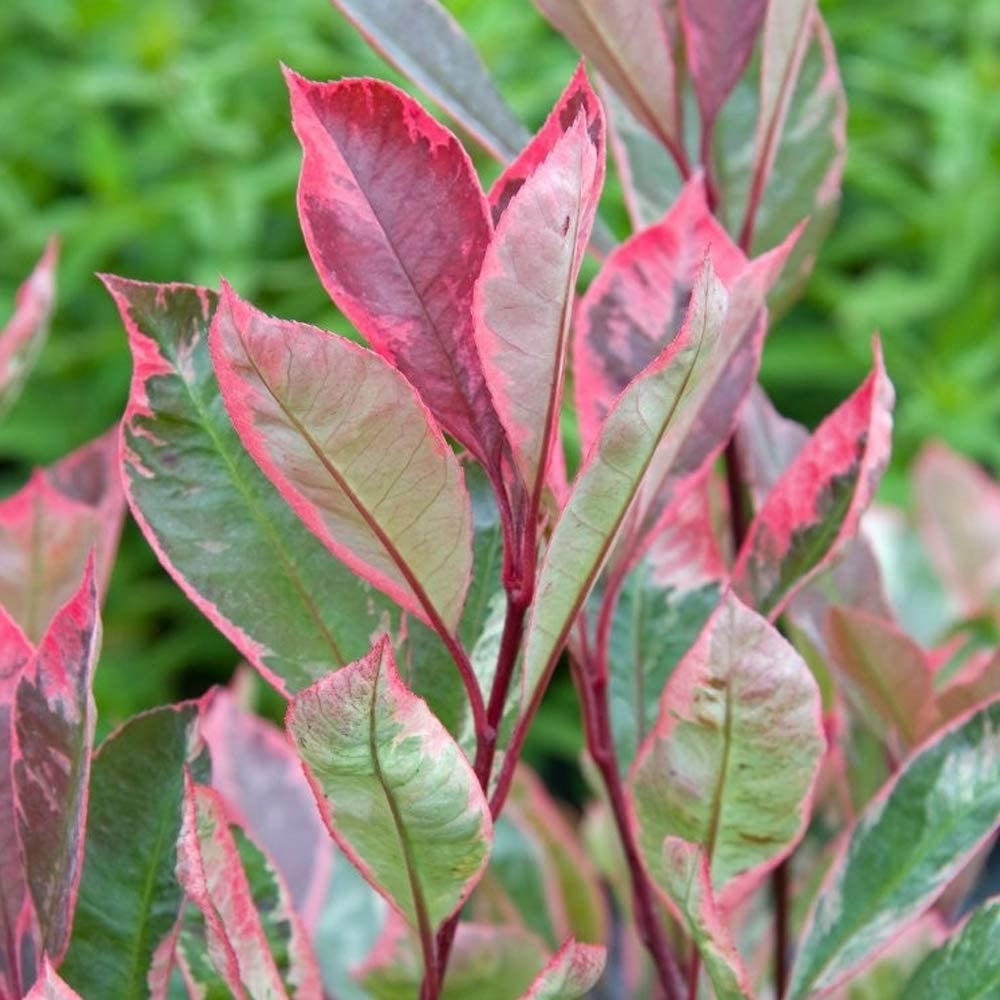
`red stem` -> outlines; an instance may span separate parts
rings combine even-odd
[[[775,997],[779,1000],[784,997],[787,985],[787,949],[788,927],[789,885],[788,857],[774,869],[771,875],[771,888],[774,911],[775,951],[774,957]]]

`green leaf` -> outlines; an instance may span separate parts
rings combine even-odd
[[[347,855],[373,885],[421,932],[439,925],[461,905],[486,867],[493,829],[486,799],[464,754],[423,702],[412,694],[400,680],[389,643],[383,637],[365,658],[331,675],[295,697],[288,711],[288,732],[304,762],[326,824]]]
[[[934,900],[996,825],[1000,810],[1000,701],[994,701],[920,748],[859,817],[846,848],[834,866],[811,913],[791,975],[788,1000],[799,1000],[818,990],[831,989],[883,947]]]
[[[710,866],[712,889],[724,910],[741,897],[797,843],[809,819],[813,790],[825,744],[819,710],[819,693],[807,665],[773,627],[730,594],[726,596],[701,636],[677,668],[663,693],[659,721],[638,754],[629,783],[641,853],[658,884],[665,885],[663,846],[666,836],[677,837],[704,848]]]
[[[121,312],[134,359],[132,387],[122,429],[124,479],[133,515],[163,564],[193,602],[278,689],[294,693],[330,670],[363,655],[375,630],[386,626],[391,603],[336,560],[299,520],[243,448],[223,406],[208,350],[208,328],[218,296],[195,286],[146,284],[108,276],[104,279]]]
[[[200,780],[207,780],[209,765],[196,732],[201,706],[191,702],[152,711],[132,719],[103,743],[93,759],[85,859],[70,948],[59,972],[83,997],[113,997],[117,1000],[145,1000],[149,995],[147,980],[156,947],[170,934],[179,916],[184,895],[175,877],[176,846],[181,827],[185,765]]]
[[[907,984],[903,994],[907,1000],[939,1000],[946,997],[960,997],[964,1000],[986,999],[1000,994],[1000,949],[996,946],[1000,938],[1000,897],[995,897],[979,907],[958,931],[953,933],[945,945],[931,954],[923,961]]]
[[[595,987],[603,972],[607,956],[604,946],[581,944],[571,938],[566,940],[541,971],[521,1000],[578,1000]]]

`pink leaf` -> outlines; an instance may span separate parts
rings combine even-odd
[[[21,490],[0,503],[0,602],[33,642],[39,642],[53,614],[71,597],[78,585],[90,550],[95,546],[98,589],[104,593],[111,574],[125,509],[123,494],[117,472],[117,434],[113,429],[48,468],[37,470]]]
[[[492,471],[497,470],[503,445],[502,430],[491,403],[473,335],[472,291],[491,233],[489,209],[468,156],[453,135],[436,122],[417,102],[392,86],[375,80],[349,79],[321,85],[286,70],[295,128],[304,152],[298,192],[299,215],[308,248],[320,278],[334,301],[378,353],[394,364],[413,385],[443,428],[464,444]]]
[[[871,501],[889,457],[894,393],[884,368],[878,338],[874,342],[875,368],[859,389],[822,423],[773,488],[750,527],[732,574],[737,592],[773,620],[779,615],[795,592],[827,565],[856,533],[861,515]]]
[[[586,105],[582,105],[571,125],[552,140],[545,127],[515,166],[526,172],[538,160],[508,202],[485,257],[474,295],[475,333],[494,402],[531,499],[531,520],[538,508],[547,470],[559,445],[558,434],[562,392],[576,279],[592,226],[604,173],[604,125],[599,110],[592,122],[586,119]],[[587,87],[586,94],[593,105],[597,100]],[[587,85],[583,77],[577,86]]]
[[[949,721],[1000,694],[1000,650],[982,650],[976,655],[944,686],[938,690],[938,705],[944,721]]]
[[[61,979],[55,971],[50,960],[46,957],[43,962],[41,973],[32,988],[25,996],[25,1000],[82,1000],[82,998]]]
[[[14,313],[0,334],[0,414],[6,411],[15,401],[48,333],[48,323],[55,297],[55,268],[59,242],[53,238],[48,244],[41,258],[30,275],[16,292]]]
[[[380,357],[345,339],[307,325],[277,320],[256,310],[225,286],[211,329],[212,357],[224,402],[245,447],[311,531],[345,564],[425,621],[443,631],[453,631],[459,620],[471,570],[471,513],[458,461],[405,379]]]
[[[680,21],[685,41],[685,56],[697,97],[703,132],[710,134],[716,115],[746,67],[764,17],[767,0],[680,0]]]
[[[54,618],[38,648],[21,670],[14,701],[14,736],[13,779],[18,833],[24,856],[26,879],[40,928],[44,950],[58,963],[67,949],[83,861],[88,785],[96,714],[91,687],[101,638],[93,558],[89,559],[77,593]]]
[[[549,960],[523,996],[521,1000],[578,1000],[595,987],[603,972],[607,957],[607,949],[600,945],[581,944],[569,937]]]

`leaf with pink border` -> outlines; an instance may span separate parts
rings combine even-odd
[[[0,332],[0,418],[13,406],[43,346],[48,333],[49,320],[55,300],[55,269],[59,243],[53,238],[47,245],[42,256],[29,276],[16,292],[14,313]]]
[[[944,720],[950,720],[1000,695],[1000,651],[982,650],[976,654],[952,677],[944,684],[937,688],[937,698],[939,709]]]
[[[43,963],[41,972],[33,987],[25,996],[25,1000],[82,1000],[79,994],[69,987],[57,974],[50,960],[46,957]]]
[[[426,705],[403,686],[388,639],[381,638],[366,657],[325,678],[293,699],[287,714],[288,733],[303,762],[326,825],[347,856],[422,936],[428,935],[463,903],[485,869],[492,840],[492,824],[486,799],[464,754]]]
[[[735,592],[774,621],[795,593],[826,566],[857,532],[861,515],[870,503],[887,462],[890,449],[894,393],[883,364],[878,338],[873,342],[874,369],[857,391],[821,423],[815,432],[776,483],[751,524],[733,571]]]
[[[582,944],[569,937],[549,960],[523,996],[521,1000],[578,1000],[588,994],[597,984],[604,970],[607,958],[607,950],[603,945]]]
[[[662,695],[660,718],[640,750],[629,777],[628,788],[640,848],[647,867],[661,888],[667,884],[662,847],[666,837],[677,837],[703,848],[710,866],[712,889],[724,910],[740,899],[791,851],[802,836],[809,818],[814,788],[825,747],[817,686],[806,664],[773,627],[729,593],[671,677]]]

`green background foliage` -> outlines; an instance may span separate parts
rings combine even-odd
[[[117,313],[93,272],[109,271],[140,279],[214,284],[224,274],[242,295],[275,314],[345,330],[307,260],[293,205],[300,151],[291,131],[279,60],[314,78],[372,74],[399,81],[325,0],[7,0],[0,8],[0,231],[0,314],[7,315],[14,291],[53,231],[64,241],[52,338],[28,389],[0,429],[4,491],[21,484],[31,464],[48,462],[103,430],[121,416],[131,365]],[[850,105],[848,161],[843,209],[803,299],[773,330],[765,353],[764,380],[783,411],[813,426],[860,381],[870,362],[870,335],[880,328],[899,397],[895,457],[883,494],[905,501],[903,472],[924,439],[936,435],[995,469],[1000,468],[1000,243],[995,232],[1000,206],[1000,7],[992,0],[953,4],[932,0],[827,0],[822,4],[837,44]],[[229,675],[235,655],[163,573],[133,525],[128,525],[106,610],[105,652],[97,684],[103,731],[136,709],[197,691]],[[525,0],[447,0],[499,81],[500,89],[529,126],[539,124],[571,72],[576,56]],[[573,753],[575,720],[571,691],[559,688],[534,749]],[[603,212],[621,235],[626,226],[616,183],[611,183]],[[497,168],[477,154],[486,181]]]

